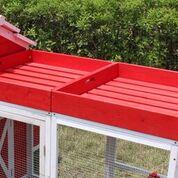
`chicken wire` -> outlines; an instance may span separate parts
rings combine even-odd
[[[5,118],[1,118],[0,121],[0,178],[20,178],[24,177],[28,178],[39,177],[39,128],[36,126],[16,121],[10,120]]]
[[[146,169],[150,170],[150,173],[156,171],[160,174],[166,174],[168,167],[169,152],[158,149],[129,142],[116,139],[102,135],[74,128],[59,125],[58,128],[58,177],[65,178],[122,178],[120,177],[127,178],[146,178],[149,176],[145,174],[139,174],[135,171],[131,171],[115,163],[120,163],[121,165],[127,163],[132,167],[134,166],[141,167],[142,170]],[[113,142],[115,139],[115,143]]]

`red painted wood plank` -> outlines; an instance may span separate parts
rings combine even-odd
[[[33,108],[43,110],[50,111],[50,106],[51,102],[50,97],[51,99],[51,91],[49,90],[50,91],[35,88],[31,88],[31,85],[30,87],[24,86],[23,87],[19,85],[6,83],[0,79],[0,100],[3,101],[10,103],[16,104]]]
[[[139,109],[143,111],[151,111],[149,112],[164,114],[172,116],[178,116],[178,112],[177,111],[168,109],[162,108],[155,106],[150,106],[145,103],[146,104],[143,104],[131,102],[126,101],[113,98],[109,98],[107,97],[101,96],[90,94],[86,94],[88,93],[84,94],[83,93],[82,97],[86,97],[87,98],[92,99],[103,102],[103,103],[107,103],[105,102],[112,104],[120,105],[132,108]]]
[[[65,84],[67,85],[61,88],[62,89],[56,88],[56,90],[62,91],[75,94],[81,94],[86,92],[96,87],[100,86],[100,85],[109,81],[113,79],[118,76],[118,64],[114,63],[110,64],[110,65],[97,70],[95,72],[91,73],[88,75],[81,78],[77,81],[72,82],[69,84]]]
[[[131,89],[137,91],[142,91],[147,93],[151,93],[158,94],[165,96],[169,96],[173,97],[178,98],[177,94],[176,92],[172,92],[158,89],[153,89],[153,88],[151,89],[146,87],[133,85],[131,84],[122,83],[114,81],[110,81],[112,82],[108,82],[107,85],[118,87],[127,89]]]
[[[84,57],[81,57],[70,55],[55,53],[53,53],[42,51],[33,50],[32,52],[33,60],[36,63],[46,64],[49,65],[59,67],[57,66],[61,67],[78,70],[83,71],[92,72],[99,69],[100,68],[108,65],[112,63],[111,62],[95,59],[88,58]]]
[[[119,75],[120,77],[125,78],[142,81],[147,82],[155,83],[158,84],[172,86],[174,87],[178,87],[178,72],[154,68],[142,66],[137,65],[133,65],[125,63],[119,63]]]
[[[12,69],[7,69],[6,72],[13,73],[13,74],[17,74],[25,76],[33,77],[42,79],[46,79],[52,81],[58,82],[62,82],[67,83],[65,82],[69,82],[73,79],[66,78],[64,77],[60,77],[47,74],[42,74],[37,72],[23,71],[25,70],[15,69],[10,68]]]
[[[113,80],[116,81],[123,83],[131,84],[140,86],[144,86],[149,88],[152,89],[152,88],[156,89],[165,90],[169,91],[178,92],[178,88],[177,87],[173,87],[169,86],[156,84],[152,83],[144,82],[136,80],[132,80],[124,78],[121,78],[119,77]]]
[[[14,79],[22,81],[30,82],[31,83],[42,84],[48,86],[62,86],[63,82],[56,82],[45,79],[34,78],[21,75],[9,73],[1,73],[0,76],[5,78]]]
[[[1,46],[0,49],[0,57],[8,56],[9,55],[20,52],[21,51],[25,51],[25,48],[22,47],[14,43],[9,40],[5,39],[4,37],[0,36],[0,42],[2,39],[2,42],[0,46]]]
[[[80,75],[73,74],[57,71],[56,71],[48,69],[38,68],[30,66],[22,65],[21,66],[17,66],[16,69],[20,69],[26,71],[36,72],[44,74],[48,74],[56,76],[69,78],[74,79],[80,77]]]
[[[118,127],[136,131],[157,136],[171,139],[178,140],[178,113],[174,111],[169,111],[165,109],[154,108],[156,109],[149,109],[155,107],[150,107],[142,108],[141,110],[140,106],[136,107],[131,107],[126,105],[120,105],[120,103],[106,100],[100,100],[97,98],[92,99],[65,93],[53,92],[52,97],[52,111],[58,113],[80,118],[83,119]]]
[[[35,63],[31,62],[33,63],[28,63],[27,66],[31,66],[40,68],[45,69],[49,69],[55,71],[63,72],[65,73],[74,74],[78,76],[85,75],[89,73],[85,71],[76,70],[68,68],[66,68],[58,66],[44,65],[46,64]]]
[[[54,88],[53,87],[40,84],[31,83],[23,81],[21,81],[14,79],[5,78],[0,76],[0,82],[4,82],[4,83],[16,85],[22,88],[25,87],[37,89],[41,90],[50,91]],[[17,91],[14,91],[14,96],[16,92]]]
[[[136,91],[129,88],[129,89],[120,88],[118,87],[114,87],[107,85],[102,85],[97,88],[99,89],[112,92],[114,93],[125,94],[134,96],[139,97],[145,98],[148,99],[153,99],[158,101],[162,101],[164,102],[178,104],[178,98],[171,97],[165,96],[158,94],[151,93],[147,93],[143,91]]]
[[[18,53],[11,55],[10,55],[3,57],[0,58],[0,71],[2,71],[9,68],[19,65],[23,64],[30,61],[29,57],[30,55],[30,51],[25,51],[23,52]]]
[[[157,101],[153,99],[146,99],[141,97],[137,97],[129,95],[115,93],[107,91],[96,89],[94,89],[90,91],[87,93],[92,94],[105,97],[108,98],[121,100],[126,101],[132,102],[130,103],[132,106],[132,103],[138,103],[150,106],[155,106],[161,108],[173,110],[178,111],[178,107],[177,104],[173,104],[159,101]],[[94,95],[93,97],[95,97]]]

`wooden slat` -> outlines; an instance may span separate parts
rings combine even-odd
[[[164,102],[158,101],[153,100],[155,99],[147,99],[139,97],[132,96],[123,94],[115,93],[107,91],[96,89],[94,89],[88,92],[91,94],[93,94],[106,97],[109,98],[117,99],[125,101],[133,102],[134,103],[138,103],[150,106],[155,106],[161,108],[173,110],[178,111],[178,108],[176,104],[172,104]]]
[[[170,91],[174,92],[178,92],[178,88],[177,87],[173,87],[164,85],[156,84],[147,82],[137,81],[139,80],[134,80],[123,78],[117,77],[119,78],[114,79],[114,81],[117,81],[123,83],[131,84],[140,86],[144,86],[149,88],[153,88],[157,89]]]
[[[61,86],[62,83],[60,82],[56,82],[48,80],[41,79],[29,77],[16,74],[7,73],[3,73],[1,74],[0,75],[0,76],[5,78],[14,79],[22,81],[30,82],[31,83],[42,84],[48,86]]]
[[[129,89],[122,88],[109,86],[110,85],[101,85],[101,86],[97,88],[99,89],[112,92],[114,93],[125,94],[134,96],[139,97],[145,98],[148,99],[154,99],[154,100],[166,102],[171,103],[178,104],[178,98],[171,97],[167,96],[165,96],[158,94],[151,93],[147,93],[143,91],[136,91],[129,88]]]
[[[177,117],[178,117],[178,112],[176,111],[171,110],[167,109],[164,109],[159,107],[146,105],[147,104],[142,104],[130,102],[117,99],[101,96],[96,95],[87,93],[86,93],[81,96],[89,99],[92,99],[103,102],[103,103],[107,103],[114,104],[127,107],[143,110],[155,113],[158,113],[172,116]]]
[[[24,75],[22,76],[27,76],[43,79],[45,79],[58,82],[62,82],[67,83],[65,82],[69,82],[73,79],[66,78],[64,77],[60,77],[47,74],[42,74],[37,72],[23,71],[25,70],[15,69],[7,69],[6,72],[17,74]]]
[[[77,81],[73,82],[69,83],[71,84],[66,84],[64,87],[60,88],[56,88],[56,90],[61,91],[62,91],[75,94],[82,94],[88,91],[101,85],[102,84],[112,80],[118,76],[118,64],[114,63],[111,64],[95,71],[91,73],[90,74],[80,78]]]
[[[37,63],[29,63],[26,65],[36,67],[40,68],[47,69],[48,69],[56,71],[68,73],[72,74],[81,75],[85,75],[89,73],[85,71],[83,71],[72,69],[67,68],[56,66],[48,65]]]
[[[21,86],[22,90],[24,86],[25,87],[29,87],[41,90],[51,91],[53,88],[53,87],[43,85],[31,83],[23,81],[21,81],[13,79],[5,78],[0,76],[0,82],[5,82],[3,83],[11,84],[19,86]],[[16,93],[15,90],[14,92]]]
[[[119,82],[111,81],[112,82],[108,82],[107,85],[118,87],[123,88],[130,89],[138,91],[142,91],[147,93],[151,93],[158,94],[165,96],[170,96],[178,98],[178,96],[176,92],[172,92],[158,89],[153,89],[153,88],[151,89],[146,87],[140,86],[129,84]]]
[[[49,69],[38,68],[30,66],[21,65],[21,66],[16,67],[16,69],[19,69],[27,71],[36,72],[44,74],[48,74],[56,76],[69,78],[71,79],[75,79],[80,77],[80,75],[72,74],[58,71],[54,71]]]

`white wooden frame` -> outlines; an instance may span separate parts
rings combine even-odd
[[[170,151],[170,156],[169,167],[167,176],[162,176],[161,174],[161,177],[174,178],[178,178],[178,142],[173,140],[166,139],[141,133],[115,127],[102,124],[94,122],[83,120],[81,119],[68,116],[54,113],[52,117],[51,132],[51,144],[53,147],[53,149],[51,153],[51,178],[57,178],[57,174],[58,170],[57,171],[58,161],[57,162],[58,154],[58,150],[57,129],[58,125],[62,125],[80,129],[108,136],[109,137],[121,139],[136,143],[137,143],[153,147],[165,150]],[[114,171],[108,167],[105,174],[107,175],[104,177],[109,178],[113,176],[106,176],[108,175],[113,175],[112,173],[110,174],[107,170],[109,170]],[[126,165],[118,165],[121,166],[128,166]],[[107,161],[107,154],[106,156],[106,163]],[[112,154],[114,153],[109,153]]]
[[[38,126],[40,127],[40,178],[57,178],[58,154],[58,130],[57,132],[58,125],[63,125],[84,130],[104,135],[111,139],[109,143],[113,144],[112,139],[115,138],[121,139],[162,149],[170,151],[170,155],[169,168],[167,178],[178,178],[178,142],[173,140],[165,139],[153,136],[132,131],[115,127],[110,126],[94,122],[84,120],[64,115],[46,112],[29,108],[7,103],[3,102],[0,102],[0,118],[6,118]],[[112,174],[113,169],[107,165],[107,153],[106,156],[106,178],[110,178]],[[116,162],[117,166],[128,166],[126,165],[120,165]],[[112,155],[114,153],[108,151],[108,154]],[[112,160],[115,161],[115,159]]]
[[[51,118],[51,114],[47,112],[42,111],[29,108],[16,105],[3,102],[0,102],[0,117],[22,122],[29,124],[35,125],[40,127],[40,178],[49,178],[50,176],[50,138]]]

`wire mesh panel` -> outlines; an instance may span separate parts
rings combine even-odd
[[[0,123],[0,177],[3,178],[29,178],[38,177],[39,173],[39,128],[36,126],[16,121],[10,120],[5,118],[1,118]],[[33,130],[35,129],[36,131]]]
[[[58,145],[59,143],[58,152],[59,152],[58,159],[58,177],[65,178],[118,178],[122,177],[125,178],[129,177],[138,178],[148,178],[149,173],[156,171],[160,174],[167,174],[167,166],[169,157],[169,153],[165,151],[145,146],[138,144],[134,144],[130,142],[124,141],[119,140],[114,138],[78,129],[59,125],[58,128]],[[133,168],[139,167],[141,171]],[[146,173],[146,169],[150,170],[150,172],[148,170]]]

